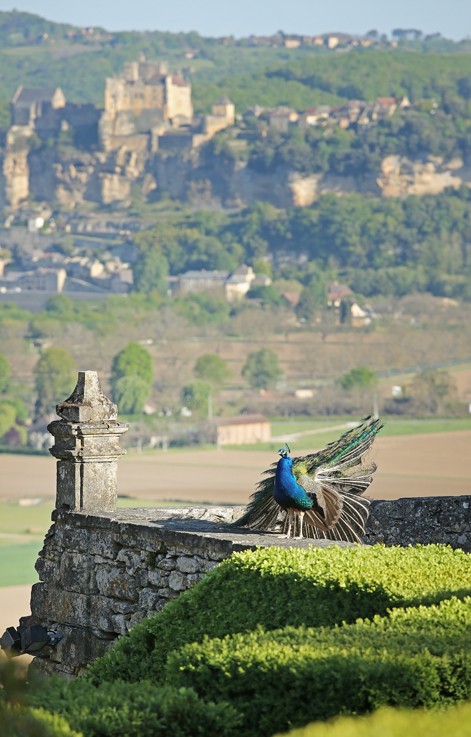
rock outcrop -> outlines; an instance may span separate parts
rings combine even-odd
[[[38,142],[35,147],[29,129],[10,130],[6,147],[0,160],[0,202],[16,210],[28,198],[42,202],[58,202],[69,209],[86,200],[105,205],[120,203],[125,207],[131,203],[131,192],[137,192],[143,198],[164,194],[202,208],[215,206],[238,207],[257,200],[266,201],[278,207],[304,207],[312,205],[321,195],[330,192],[340,195],[352,192],[359,192],[371,196],[388,198],[439,194],[448,188],[458,188],[464,184],[471,186],[471,168],[458,158],[447,162],[435,157],[416,162],[400,156],[389,156],[383,159],[379,171],[359,177],[334,175],[329,173],[304,175],[284,167],[272,173],[262,173],[252,170],[245,161],[222,164],[218,157],[212,157],[205,148],[186,148],[152,151],[139,136],[130,137],[112,150],[75,149],[71,146],[47,145]]]

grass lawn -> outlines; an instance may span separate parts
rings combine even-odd
[[[17,544],[4,545],[0,547],[0,587],[18,585],[31,584],[35,583],[38,579],[34,566],[43,543],[42,540],[37,539],[33,542]]]

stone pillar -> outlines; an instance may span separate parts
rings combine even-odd
[[[119,438],[129,427],[117,420],[117,406],[103,394],[98,379],[97,373],[93,371],[79,371],[76,388],[68,399],[57,405],[57,413],[61,419],[51,422],[48,427],[49,432],[54,436],[55,444],[50,450],[51,454],[58,459],[57,466],[56,509],[95,512],[111,511],[116,507],[117,489],[117,459],[124,453],[119,444]]]

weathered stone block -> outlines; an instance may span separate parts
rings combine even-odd
[[[69,524],[61,523],[57,523],[54,527],[54,533],[56,544],[65,549],[97,555],[107,559],[116,557],[119,551],[120,547],[117,543],[106,530],[90,528],[83,528],[76,526],[76,519],[71,517]]]
[[[159,595],[154,589],[146,588],[140,591],[139,596],[139,605],[140,609],[145,610],[154,610],[159,600]]]
[[[175,569],[177,564],[175,558],[171,557],[166,557],[160,561],[157,565],[158,568],[162,570],[167,572],[171,571]]]
[[[38,584],[33,588],[31,600],[32,611],[36,619],[42,623],[54,621],[82,627],[97,627],[97,621],[101,610],[105,605],[102,597],[84,594],[72,591],[67,591],[61,588],[59,581],[57,587],[50,584]]]
[[[98,592],[96,581],[95,558],[91,555],[87,555],[83,553],[73,552],[65,552],[60,559],[60,580],[63,587],[68,590],[93,594]]]
[[[199,565],[199,561],[202,558],[190,557],[182,557],[177,558],[176,565],[177,569],[183,573],[194,573],[200,570]]]
[[[134,577],[130,575],[121,569],[111,565],[99,567],[96,573],[96,581],[99,592],[104,596],[134,601],[138,600],[138,585]]]
[[[143,563],[141,554],[142,553],[123,548],[119,552],[116,558],[117,561],[123,563],[128,573],[133,574],[142,567]]]
[[[57,578],[57,570],[59,557],[53,558],[49,558],[44,556],[40,554],[40,556],[36,562],[35,567],[38,574],[40,580],[44,582],[53,581]]]
[[[136,602],[124,601],[117,599],[108,599],[108,605],[113,613],[129,615],[135,613],[137,605]]]
[[[171,571],[169,578],[168,583],[170,589],[178,592],[188,588],[188,584],[187,577],[178,571]]]
[[[148,583],[152,585],[157,587],[161,587],[167,579],[167,574],[162,571],[158,570],[150,570],[147,575]]]

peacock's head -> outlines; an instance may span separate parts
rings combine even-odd
[[[278,454],[283,458],[287,458],[291,452],[288,444],[286,443],[285,442],[285,447],[281,448],[278,450]]]

